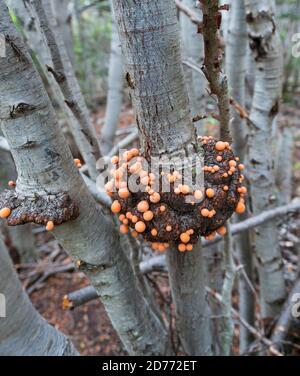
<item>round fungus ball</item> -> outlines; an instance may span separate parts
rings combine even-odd
[[[139,202],[137,206],[137,210],[142,213],[146,212],[147,210],[148,212],[149,206],[149,205],[147,201],[145,200],[143,200]]]
[[[48,221],[46,225],[46,230],[48,231],[52,231],[54,229],[54,225],[53,221]]]
[[[1,209],[0,212],[0,218],[2,218],[3,219],[8,217],[11,213],[11,209],[7,207],[5,207]]]
[[[144,220],[146,221],[150,221],[152,220],[154,216],[152,211],[148,210],[149,211],[146,211],[143,215]]]
[[[135,230],[139,233],[141,233],[145,231],[146,227],[145,223],[141,221],[138,221],[135,225]]]
[[[118,200],[116,200],[112,203],[111,207],[111,211],[114,213],[119,213],[121,210],[121,205]]]

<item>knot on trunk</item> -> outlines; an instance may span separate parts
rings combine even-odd
[[[17,193],[15,190],[4,190],[0,195],[0,216],[6,219],[7,224],[11,226],[19,225],[31,222],[44,225],[48,225],[50,231],[54,225],[58,225],[68,221],[76,219],[79,215],[79,209],[76,203],[74,203],[66,192],[61,192],[57,194],[52,194],[40,196],[39,194],[32,197],[27,197]]]
[[[140,234],[147,240],[151,242],[153,248],[163,251],[167,248],[170,242],[175,242],[180,251],[192,250],[193,246],[201,236],[211,239],[217,232],[223,236],[226,231],[224,225],[226,221],[235,211],[241,213],[245,210],[244,197],[247,188],[242,186],[243,176],[240,172],[245,168],[234,155],[228,142],[217,141],[212,137],[199,138],[202,161],[201,165],[188,164],[188,169],[192,170],[193,180],[196,172],[202,174],[203,178],[200,185],[191,184],[190,174],[184,167],[178,171],[179,164],[173,163],[169,166],[169,172],[160,167],[153,172],[152,165],[149,173],[144,166],[144,157],[140,155],[136,148],[125,152],[122,157],[113,157],[112,161],[116,168],[110,171],[113,178],[106,185],[107,192],[114,200],[111,208],[114,213],[118,213],[121,222],[120,231],[124,233],[128,232],[129,228],[133,228],[132,236]],[[132,190],[132,179],[140,188]],[[166,179],[169,184],[165,184]]]

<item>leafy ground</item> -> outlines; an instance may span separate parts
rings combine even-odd
[[[104,308],[100,301],[93,301],[86,304],[73,310],[63,310],[62,305],[63,296],[68,293],[88,284],[86,278],[79,273],[63,273],[50,278],[45,286],[31,295],[33,303],[40,313],[54,326],[65,333],[71,338],[79,352],[83,355],[106,355],[110,356],[117,355],[126,355],[119,340],[108,318]]]

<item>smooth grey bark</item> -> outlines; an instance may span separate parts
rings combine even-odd
[[[89,112],[73,69],[69,59],[61,36],[57,27],[56,21],[53,14],[49,0],[30,0],[33,6],[37,15],[39,24],[50,52],[53,66],[48,68],[53,75],[59,86],[65,98],[65,102],[68,106],[77,120],[80,127],[79,132],[81,135],[75,138],[79,140],[79,147],[82,143],[82,152],[87,164],[91,177],[95,180],[98,175],[96,164],[101,155],[97,138],[96,137],[95,130],[90,118]]]
[[[55,16],[65,47],[67,51],[70,62],[74,66],[75,59],[73,47],[72,29],[71,24],[71,14],[69,8],[70,0],[52,0],[52,5]]]
[[[124,79],[123,74],[124,76],[123,60],[118,32],[115,22],[113,11],[112,12],[112,25],[111,46],[109,66],[107,99],[106,108],[105,119],[101,134],[101,149],[103,154],[106,155],[112,149],[118,125],[122,102],[122,95]]]
[[[180,17],[183,57],[186,59],[190,59],[197,64],[202,66],[204,58],[204,54],[203,39],[200,33],[198,33],[197,26],[191,22],[190,18],[182,12]],[[206,89],[205,80],[199,73],[188,67],[185,70],[185,75],[189,96],[192,116],[204,113],[206,105],[206,97],[207,93]],[[196,0],[183,0],[182,4],[193,10],[200,20],[202,18],[202,14],[200,10],[196,5]]]
[[[277,134],[278,138],[277,150],[276,157],[276,182],[278,189],[279,202],[281,205],[286,204],[291,201],[292,193],[292,186],[293,164],[294,138],[294,131],[295,131],[293,127],[285,126],[284,128],[279,130]]]
[[[222,13],[222,17],[221,30],[225,43],[226,44],[227,44],[229,31],[229,25],[231,21],[231,13],[227,11],[223,11]],[[230,9],[234,4],[235,0],[220,0],[219,2],[220,6],[228,5]]]
[[[254,91],[255,81],[256,77],[255,76],[255,63],[253,55],[248,44],[247,46],[246,67],[246,83],[245,81],[246,87],[245,106],[248,112],[251,110]]]
[[[75,308],[84,304],[88,302],[98,298],[98,295],[94,287],[89,285],[80,289],[70,293],[64,296],[63,303],[66,308],[71,309]]]
[[[21,263],[28,263],[37,261],[38,257],[33,235],[32,230],[32,226],[29,222],[28,224],[17,226],[13,226],[9,228],[9,233],[13,244],[16,248],[20,257]]]
[[[245,87],[246,71],[247,47],[248,40],[245,8],[244,4],[244,0],[234,0],[231,5],[227,37],[226,38],[226,70],[230,91],[230,95],[243,107],[245,107],[245,97],[246,91]],[[233,149],[235,153],[243,163],[245,158],[247,135],[247,128],[246,120],[241,118],[239,114],[232,108],[231,111],[231,118],[230,127],[233,140]],[[238,282],[240,304],[239,305],[239,310],[241,317],[245,319],[250,325],[254,325],[254,299],[253,294],[244,278],[241,275]],[[235,240],[240,262],[243,266],[245,271],[252,281],[252,270],[253,266],[251,241],[249,232],[243,232]],[[240,352],[244,353],[253,339],[250,332],[242,325],[240,327]],[[241,216],[236,217],[234,221],[246,219],[249,215],[246,213]]]
[[[280,101],[282,84],[282,51],[279,36],[276,27],[276,21],[274,15],[273,2],[268,0],[245,0],[246,16],[250,46],[255,62],[255,74],[256,78],[250,118],[254,125],[250,130],[248,146],[248,176],[250,181],[253,212],[255,215],[276,205],[277,199],[277,193],[275,183],[274,163],[270,139],[272,131],[272,125],[274,118],[278,111]],[[266,223],[256,230],[255,244],[258,263],[262,312],[263,317],[275,317],[280,311],[286,295],[283,273],[283,264],[277,237],[277,225],[274,221]]]
[[[202,246],[204,251],[205,265],[207,276],[207,286],[211,289],[221,294],[222,290],[223,278],[223,271],[222,267],[223,263],[223,241],[219,244],[211,244],[205,249],[203,242],[202,241]],[[220,356],[222,353],[222,346],[220,334],[220,328],[222,316],[221,311],[221,307],[219,303],[213,299],[209,301],[211,319],[212,341],[212,351],[214,356]]]
[[[69,339],[63,334],[47,323],[47,322],[35,309],[23,289],[4,244],[0,237],[0,290],[6,299],[6,318],[0,318],[0,356],[70,356],[79,355]]]
[[[252,283],[254,278],[253,274],[254,272],[253,257],[253,236],[250,236],[254,233],[250,230],[248,230],[239,234],[236,240],[236,248],[238,255],[239,262],[243,267],[244,271]],[[239,308],[240,316],[251,325],[253,326],[255,321],[255,301],[253,292],[241,272],[238,279],[239,299]],[[253,342],[253,337],[249,331],[244,326],[240,325],[240,330],[239,334],[240,338],[240,354],[242,354],[248,350],[249,346]],[[241,214],[239,220],[242,221],[247,219],[249,213]]]
[[[197,152],[195,131],[191,121],[187,95],[182,68],[176,7],[173,0],[165,0],[137,2],[133,0],[114,0],[113,4],[120,37],[122,50],[126,66],[126,78],[131,91],[142,148],[146,157],[166,155],[170,158],[174,155],[190,155]],[[209,353],[211,338],[209,329],[209,319],[206,315],[207,305],[204,295],[205,274],[198,271],[203,264],[203,258],[200,245],[190,254],[183,255],[179,254],[177,249],[169,249],[169,275],[173,298],[177,309],[177,325],[185,353],[201,355]],[[187,323],[187,312],[193,323]],[[195,276],[193,281],[190,276]],[[180,279],[179,275],[185,277]],[[189,291],[192,286],[193,291]]]
[[[79,269],[86,274],[97,291],[114,326],[129,354],[136,355],[161,355],[168,352],[168,335],[160,321],[150,308],[140,290],[129,261],[120,245],[119,236],[109,218],[105,217],[101,209],[94,201],[74,164],[69,148],[68,148],[40,79],[24,46],[11,21],[5,3],[0,0],[0,13],[1,19],[0,32],[5,34],[18,48],[17,53],[10,43],[6,43],[7,58],[0,59],[0,125],[10,147],[16,166],[18,177],[16,190],[19,195],[30,197],[36,194],[47,195],[65,191],[78,205],[80,214],[77,219],[55,227],[53,233],[63,248],[69,252]],[[12,105],[18,108],[19,103],[26,104],[25,110],[12,117],[10,113]]]
[[[222,317],[222,329],[220,335],[221,339],[221,343],[222,355],[229,356],[231,352],[232,343],[234,331],[234,324],[231,316],[232,304],[232,294],[234,285],[235,275],[235,267],[233,258],[232,237],[230,226],[227,221],[226,226],[227,232],[224,239],[224,262],[225,272],[223,284],[222,289],[222,305],[221,309]]]
[[[210,314],[208,305],[206,303],[206,293],[205,289],[206,285],[206,272],[202,247],[199,242],[198,246],[194,248],[192,252],[180,252],[176,249],[170,249],[166,254],[167,265],[169,272],[170,284],[174,300],[175,311],[177,319],[177,330],[182,343],[183,348],[187,354],[191,356],[198,355],[212,355],[211,333],[210,322]]]

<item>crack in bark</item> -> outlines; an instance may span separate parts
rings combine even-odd
[[[32,112],[36,110],[36,106],[34,105],[29,104],[27,103],[21,102],[16,105],[14,105],[11,107],[10,108],[10,117],[13,119],[19,118],[20,117],[25,116],[32,113]]]
[[[63,83],[66,79],[66,77],[64,73],[57,71],[56,71],[51,67],[47,65],[46,64],[47,71],[51,73],[54,77],[58,84],[59,83]]]
[[[18,58],[20,62],[27,63],[28,63],[28,59],[26,55],[22,52],[15,42],[9,35],[5,35],[5,39],[7,43],[9,43],[15,54]]]

